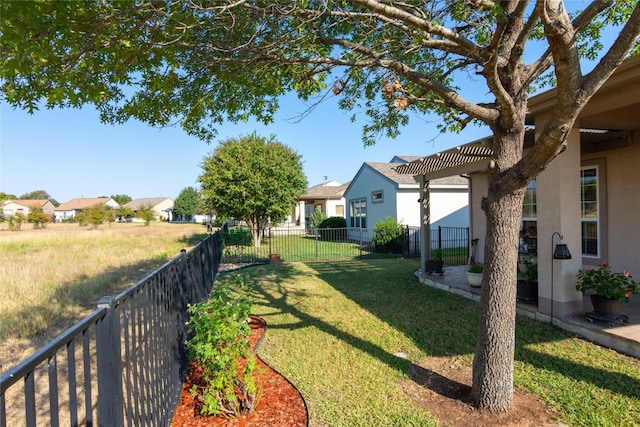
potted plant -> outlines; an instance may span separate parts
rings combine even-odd
[[[520,300],[529,301],[536,300],[538,296],[538,264],[528,257],[522,261],[523,269],[519,267],[520,271],[519,278],[517,282],[517,299]]]
[[[466,273],[469,285],[473,287],[480,287],[481,285],[483,274],[483,263],[472,263]]]
[[[589,294],[594,307],[594,311],[606,315],[615,315],[619,314],[622,302],[629,302],[629,298],[634,294],[640,293],[640,283],[634,281],[630,273],[626,271],[614,273],[608,264],[602,264],[596,269],[580,269],[577,275],[578,279],[575,289],[585,294]]]
[[[431,249],[431,259],[426,261],[425,269],[427,274],[444,274],[443,265],[444,263],[442,259],[443,252],[441,248]]]

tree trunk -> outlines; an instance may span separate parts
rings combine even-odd
[[[511,407],[513,399],[513,365],[515,346],[515,325],[516,309],[518,234],[520,226],[523,198],[527,183],[517,182],[501,173],[520,157],[517,140],[520,136],[513,134],[499,136],[494,133],[494,138],[501,138],[502,151],[496,155],[496,168],[491,172],[489,186],[488,197],[482,200],[487,222],[485,248],[485,263],[483,283],[481,287],[480,316],[477,345],[473,365],[473,374],[472,395],[476,405],[480,409],[495,412],[505,412]]]

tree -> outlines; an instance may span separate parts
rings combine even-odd
[[[201,197],[197,190],[193,187],[185,187],[174,201],[173,210],[174,214],[181,215],[189,222],[195,213],[196,213],[201,202]]]
[[[278,223],[287,216],[296,203],[296,199],[306,191],[307,181],[304,175],[300,156],[284,144],[276,141],[274,135],[267,139],[255,133],[237,138],[230,138],[221,142],[211,156],[205,157],[202,163],[203,172],[199,178],[207,205],[221,215],[244,220],[251,229],[255,245],[260,246],[263,231],[269,222]]]
[[[52,197],[44,190],[36,190],[24,194],[20,196],[20,199],[25,200],[48,200]]]
[[[136,213],[136,217],[143,220],[145,226],[149,226],[151,221],[154,221],[156,218],[156,214],[153,209],[153,206],[149,204],[144,204],[138,208]]]
[[[365,0],[315,2],[257,1],[236,2],[154,2],[132,5],[106,1],[76,4],[53,2],[3,2],[0,16],[3,33],[1,76],[3,97],[9,104],[32,111],[42,102],[48,107],[96,104],[104,121],[118,123],[132,117],[160,127],[178,121],[187,132],[211,141],[223,119],[238,120],[253,116],[268,124],[282,94],[295,90],[302,99],[323,99],[334,93],[342,109],[366,112],[371,121],[363,127],[364,144],[372,144],[382,132],[394,138],[413,113],[441,115],[440,130],[456,132],[472,122],[487,125],[493,134],[493,154],[488,193],[482,204],[487,218],[484,281],[481,299],[481,320],[474,363],[472,394],[478,408],[505,412],[512,405],[515,308],[515,286],[505,287],[502,283],[516,283],[517,240],[521,207],[526,185],[565,149],[567,135],[583,107],[630,53],[639,53],[640,7],[635,0],[600,0],[586,3],[585,9],[570,16],[561,0],[510,1],[468,0],[406,2]],[[552,119],[538,129],[532,149],[523,151],[528,95],[536,89],[538,82],[555,84],[558,96],[553,100]],[[618,35],[607,46],[601,37],[604,27],[617,25]],[[590,59],[594,67],[588,72],[580,58]]]
[[[32,208],[27,216],[27,221],[33,224],[33,229],[46,228],[47,224],[53,220],[52,216],[44,212],[42,208]]]
[[[82,226],[89,224],[93,229],[97,229],[97,227],[105,222],[114,222],[116,213],[112,207],[104,204],[97,204],[84,210],[77,215],[76,220]]]
[[[121,206],[123,206],[128,203],[132,201],[131,197],[125,194],[118,194],[109,196]]]

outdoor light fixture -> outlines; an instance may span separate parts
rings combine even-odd
[[[554,278],[553,268],[554,264],[553,260],[564,260],[573,258],[566,243],[562,243],[563,239],[563,235],[558,232],[553,232],[551,239],[551,244],[553,251],[551,270],[551,323],[553,323],[553,315],[554,299],[553,294],[554,288],[553,284]],[[554,237],[557,235],[561,241],[556,245],[554,250]]]
[[[567,244],[562,243],[563,236],[557,232],[552,233],[552,247],[553,245],[553,237],[557,234],[560,239],[560,243],[555,245],[555,249],[553,253],[553,259],[558,259],[563,260],[572,258],[571,254],[568,248]]]

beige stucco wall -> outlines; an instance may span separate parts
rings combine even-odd
[[[587,155],[583,157],[583,164],[593,160],[603,159],[606,173],[606,193],[602,196],[606,197],[607,221],[603,226],[607,231],[605,246],[603,249],[606,256],[600,261],[609,263],[614,271],[628,270],[634,275],[636,279],[640,279],[640,128],[633,133],[633,138],[630,146],[609,151]]]
[[[481,207],[482,198],[486,196],[488,192],[488,177],[486,172],[476,172],[470,174],[469,186],[470,226],[470,239],[479,238],[476,249],[475,262],[484,262],[484,248],[486,232],[486,216]]]

